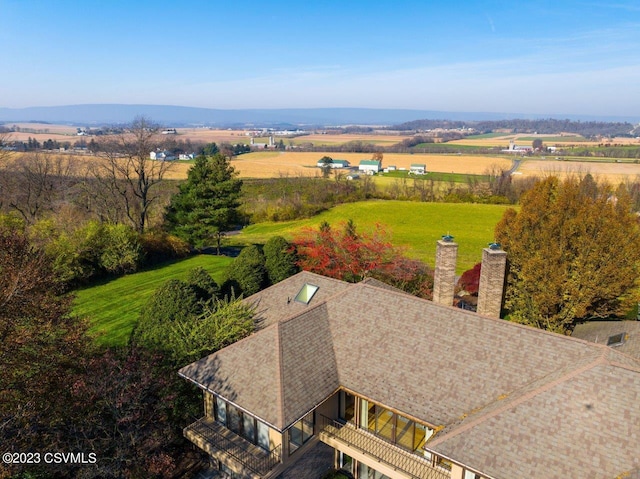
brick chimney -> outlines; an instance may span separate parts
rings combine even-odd
[[[458,246],[458,244],[453,241],[453,237],[449,235],[445,235],[437,242],[436,261],[434,277],[433,302],[444,305],[449,306],[453,305],[455,282],[455,274]]]
[[[499,244],[495,243],[491,243],[489,247],[483,249],[482,263],[481,270],[478,296],[477,313],[499,319],[502,305],[505,277],[507,253],[501,249]]]

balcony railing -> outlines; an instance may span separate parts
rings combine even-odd
[[[449,472],[438,467],[434,467],[431,462],[385,441],[364,430],[356,428],[354,424],[341,422],[319,415],[317,419],[321,428],[319,438],[324,441],[325,437],[331,438],[361,452],[377,461],[403,473],[414,479],[450,479],[451,476]]]
[[[210,418],[205,417],[198,420],[184,429],[184,436],[191,440],[198,445],[202,441],[207,446],[215,450],[220,451],[231,457],[248,469],[260,476],[264,476],[266,474],[281,462],[281,447],[279,446],[268,452],[258,447],[216,422]],[[200,441],[193,441],[194,437],[202,440]]]

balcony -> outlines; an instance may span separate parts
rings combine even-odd
[[[265,475],[281,462],[281,450],[280,446],[269,452],[251,443],[208,417],[205,417],[186,427],[183,431],[184,436],[199,447],[211,455],[221,458],[219,454],[229,457],[260,477]]]
[[[377,437],[366,431],[357,428],[351,423],[343,423],[321,416],[318,418],[321,428],[319,435],[320,440],[334,447],[342,445],[352,448],[380,463],[384,464],[414,479],[451,479],[450,472],[442,468],[433,466],[430,461],[404,450]]]

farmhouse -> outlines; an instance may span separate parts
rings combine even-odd
[[[409,174],[424,175],[426,172],[426,164],[411,164],[410,167]]]
[[[531,146],[522,146],[516,145],[514,141],[510,140],[508,149],[504,149],[500,151],[513,154],[523,154],[529,153],[533,151],[533,147]]]
[[[382,169],[382,161],[376,160],[370,159],[372,160],[361,160],[358,167],[359,171],[367,173],[371,172],[372,173],[379,173]]]
[[[154,160],[167,161],[172,161],[176,159],[175,155],[174,154],[166,150],[162,150],[164,151],[152,151],[150,154],[150,159]]]
[[[354,285],[304,271],[246,299],[255,309],[260,330],[250,336],[179,370],[179,374],[204,390],[205,415],[183,430],[186,437],[209,454],[213,465],[234,478],[274,478],[324,443],[333,449],[333,465],[350,472],[355,478],[404,479],[554,478],[581,477],[601,478],[640,477],[640,416],[640,362],[612,348],[504,321],[498,318],[506,254],[496,247],[484,249],[477,314],[451,306],[458,246],[449,238],[438,241],[433,302],[417,298],[370,278]]]
[[[350,162],[346,160],[338,159],[333,159],[329,166],[334,169],[347,168],[351,167],[350,166]],[[323,168],[326,164],[322,161],[320,159],[317,163],[317,167]]]

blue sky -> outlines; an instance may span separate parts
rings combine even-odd
[[[0,108],[96,103],[159,104],[229,109],[336,107],[399,108],[453,111],[636,116],[640,111],[640,4],[637,0],[587,1],[489,1],[306,1],[125,1],[0,0],[0,38],[4,71],[0,79]]]

